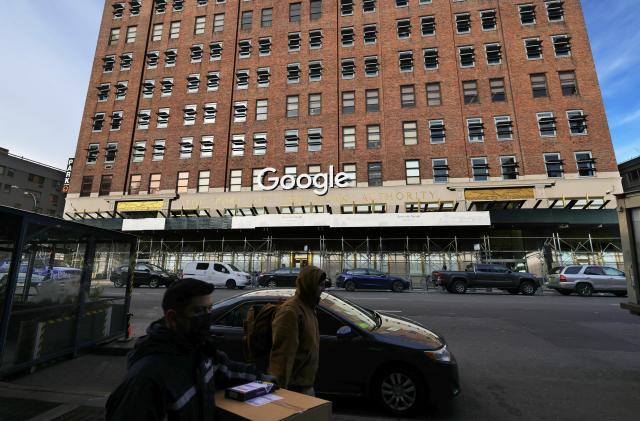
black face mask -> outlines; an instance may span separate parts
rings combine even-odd
[[[211,315],[212,314],[203,314],[201,315],[193,316],[189,318],[183,319],[189,321],[189,329],[183,333],[185,337],[190,343],[195,344],[200,344],[206,340],[210,335],[210,327],[213,321]]]

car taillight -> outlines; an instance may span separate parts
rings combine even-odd
[[[564,275],[560,275],[559,280],[561,282],[567,282],[568,280],[566,276]]]
[[[443,277],[441,273],[434,273],[435,278],[440,281],[441,280],[443,280]]]

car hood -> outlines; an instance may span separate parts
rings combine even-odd
[[[445,343],[444,339],[432,331],[424,327],[409,319],[396,316],[391,316],[380,314],[382,321],[381,326],[371,332],[374,335],[380,340],[392,344],[407,346],[412,348],[426,350],[433,350],[441,348]]]

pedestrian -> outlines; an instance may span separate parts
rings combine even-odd
[[[164,317],[152,323],[147,330],[147,335],[139,339],[128,359],[128,371],[124,380],[110,396],[106,405],[106,421],[214,420],[216,416],[214,394],[216,390],[253,381],[257,379],[272,380],[272,376],[260,376],[254,366],[231,361],[224,352],[217,350],[210,333],[213,285],[196,279],[183,279],[174,283],[166,290],[162,302]]]
[[[446,263],[444,264],[443,265],[442,270],[445,271],[447,271],[447,267]]]
[[[325,288],[326,273],[315,266],[305,266],[301,270],[296,280],[296,294],[280,305],[273,319],[272,326],[272,345],[267,372],[276,378],[279,386],[293,391],[310,395],[314,395],[314,384],[319,361],[319,328],[316,308],[320,301],[321,295]]]

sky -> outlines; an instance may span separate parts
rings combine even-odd
[[[0,70],[0,147],[8,148],[12,153],[64,169],[68,158],[74,156],[102,14],[104,0],[0,0],[2,11],[0,18],[0,39],[4,40],[2,63]],[[618,162],[640,155],[640,78],[640,55],[636,53],[640,38],[636,16],[638,0],[582,0],[582,3]]]

